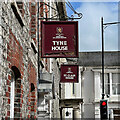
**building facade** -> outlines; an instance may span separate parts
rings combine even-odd
[[[38,82],[38,117],[39,119],[46,118],[60,118],[59,104],[60,90],[60,64],[63,64],[61,63],[66,62],[66,59],[56,58],[40,58],[40,78]],[[43,11],[40,11],[40,23],[41,21],[42,20],[46,20],[50,21],[55,20],[53,21],[57,20],[57,21],[65,19],[65,17],[66,11],[64,2],[47,1],[46,3],[40,3],[40,10],[42,7]],[[43,13],[45,14],[42,14]],[[46,19],[43,19],[44,18]],[[51,19],[52,18],[54,19]],[[40,29],[41,31],[41,28]]]
[[[0,118],[14,118],[18,119],[19,118],[36,118],[37,116],[37,56],[32,46],[36,46],[37,44],[36,40],[32,35],[32,24],[33,26],[32,19],[32,5],[31,3],[19,2],[11,2],[7,1],[5,2],[1,2],[0,5],[0,71],[1,69],[0,76],[0,103],[1,101],[0,108]]]
[[[60,91],[59,93],[60,69],[60,64],[66,60],[64,59],[59,59],[51,58],[49,59],[45,58],[41,58],[41,20],[53,20],[51,19],[46,19],[51,17],[56,16],[57,20],[61,20],[64,19],[64,13],[66,15],[65,4],[61,2],[47,1],[43,0],[38,3],[33,0],[34,1],[26,2],[17,1],[13,2],[7,1],[0,3],[0,104],[0,118],[13,118],[17,119],[22,118],[57,118],[60,116],[59,109],[59,97]],[[39,3],[39,19],[37,18],[38,12],[38,5]],[[39,36],[38,34],[38,24],[39,26]],[[39,69],[37,68],[39,63]],[[40,38],[38,42],[38,37]],[[40,73],[40,79],[39,76]],[[39,52],[39,57],[38,55]]]
[[[71,64],[78,64],[79,66],[79,83],[66,83],[65,88],[65,98],[75,98],[73,99],[83,98],[83,104],[80,105],[80,109],[76,111],[73,110],[75,109],[65,109],[65,113],[64,113],[66,118],[73,118],[73,116],[76,118],[100,118],[100,101],[102,98],[102,71],[101,52],[82,52],[84,53],[79,53],[79,59],[68,59],[68,63]],[[119,65],[120,67],[119,58],[119,52],[105,52],[105,64],[104,68],[105,72],[104,74],[105,84],[105,99],[108,100],[108,104],[109,112],[108,110],[109,118],[119,119],[120,117],[120,92],[120,80]],[[67,115],[65,114],[68,110],[69,114],[70,115]],[[69,90],[71,94],[67,94],[68,92]]]

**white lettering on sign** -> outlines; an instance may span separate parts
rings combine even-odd
[[[53,43],[53,45],[67,45],[67,41],[52,41]]]
[[[52,50],[68,50],[68,46],[52,46]]]
[[[53,37],[53,39],[66,39],[68,37],[60,36],[55,36],[57,37]]]
[[[68,50],[67,41],[52,41],[53,43],[52,50],[56,51],[57,50],[61,50],[59,51],[64,50]]]
[[[74,79],[76,75],[74,74],[64,74],[65,79]]]

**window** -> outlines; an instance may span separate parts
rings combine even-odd
[[[105,73],[104,75],[105,89],[105,94],[108,95],[120,95],[120,74],[118,73]],[[101,86],[102,84],[102,73],[100,77],[101,79]]]
[[[110,78],[109,73],[108,73],[104,75],[105,83],[105,94],[110,94]]]
[[[112,94],[114,95],[118,95],[119,94],[120,96],[120,74],[114,73],[112,75]]]

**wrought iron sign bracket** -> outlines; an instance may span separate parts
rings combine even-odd
[[[48,6],[49,10],[45,8],[42,10],[45,11],[46,17],[42,17],[42,14],[40,18],[39,16],[39,20],[47,20],[45,21],[50,20],[61,20],[59,19],[64,20],[71,20],[72,21],[76,19],[81,19],[83,15],[81,14],[83,13],[77,13],[75,10],[74,14],[77,14],[78,17],[74,17],[72,14],[71,17],[68,16],[64,14],[62,18],[59,18],[59,14],[62,14],[60,13],[59,13],[54,16],[48,18],[47,16],[47,12],[48,14],[50,12],[50,8],[55,11],[57,12],[58,10],[48,4],[44,2],[41,2],[40,8],[44,6],[42,5],[44,5]]]
[[[48,18],[41,17],[38,19],[43,20],[61,20],[58,18],[52,18],[54,17]],[[76,19],[81,19],[83,17],[79,18],[74,17],[76,18],[69,17],[67,16],[66,18],[62,18],[62,20],[72,20],[72,21]]]

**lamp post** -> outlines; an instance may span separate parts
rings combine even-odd
[[[103,100],[105,95],[104,90],[104,36],[103,23],[103,16],[101,19],[101,25],[102,39],[102,98]]]
[[[104,80],[104,30],[108,25],[119,24],[120,22],[105,23],[103,23],[103,16],[101,19],[101,30],[102,34],[101,32],[102,38],[102,100],[100,100],[100,109],[101,119],[108,119],[108,104],[107,106],[108,102],[107,100],[104,100],[105,92],[104,87],[105,89]],[[106,107],[105,104],[101,104],[104,103],[106,103]]]
[[[106,23],[103,22],[103,16],[101,19],[101,29],[102,35],[101,33],[102,37],[102,99],[104,99],[105,94],[104,87],[105,89],[104,80],[104,26],[106,26],[116,24],[120,24],[120,22],[116,22]]]

